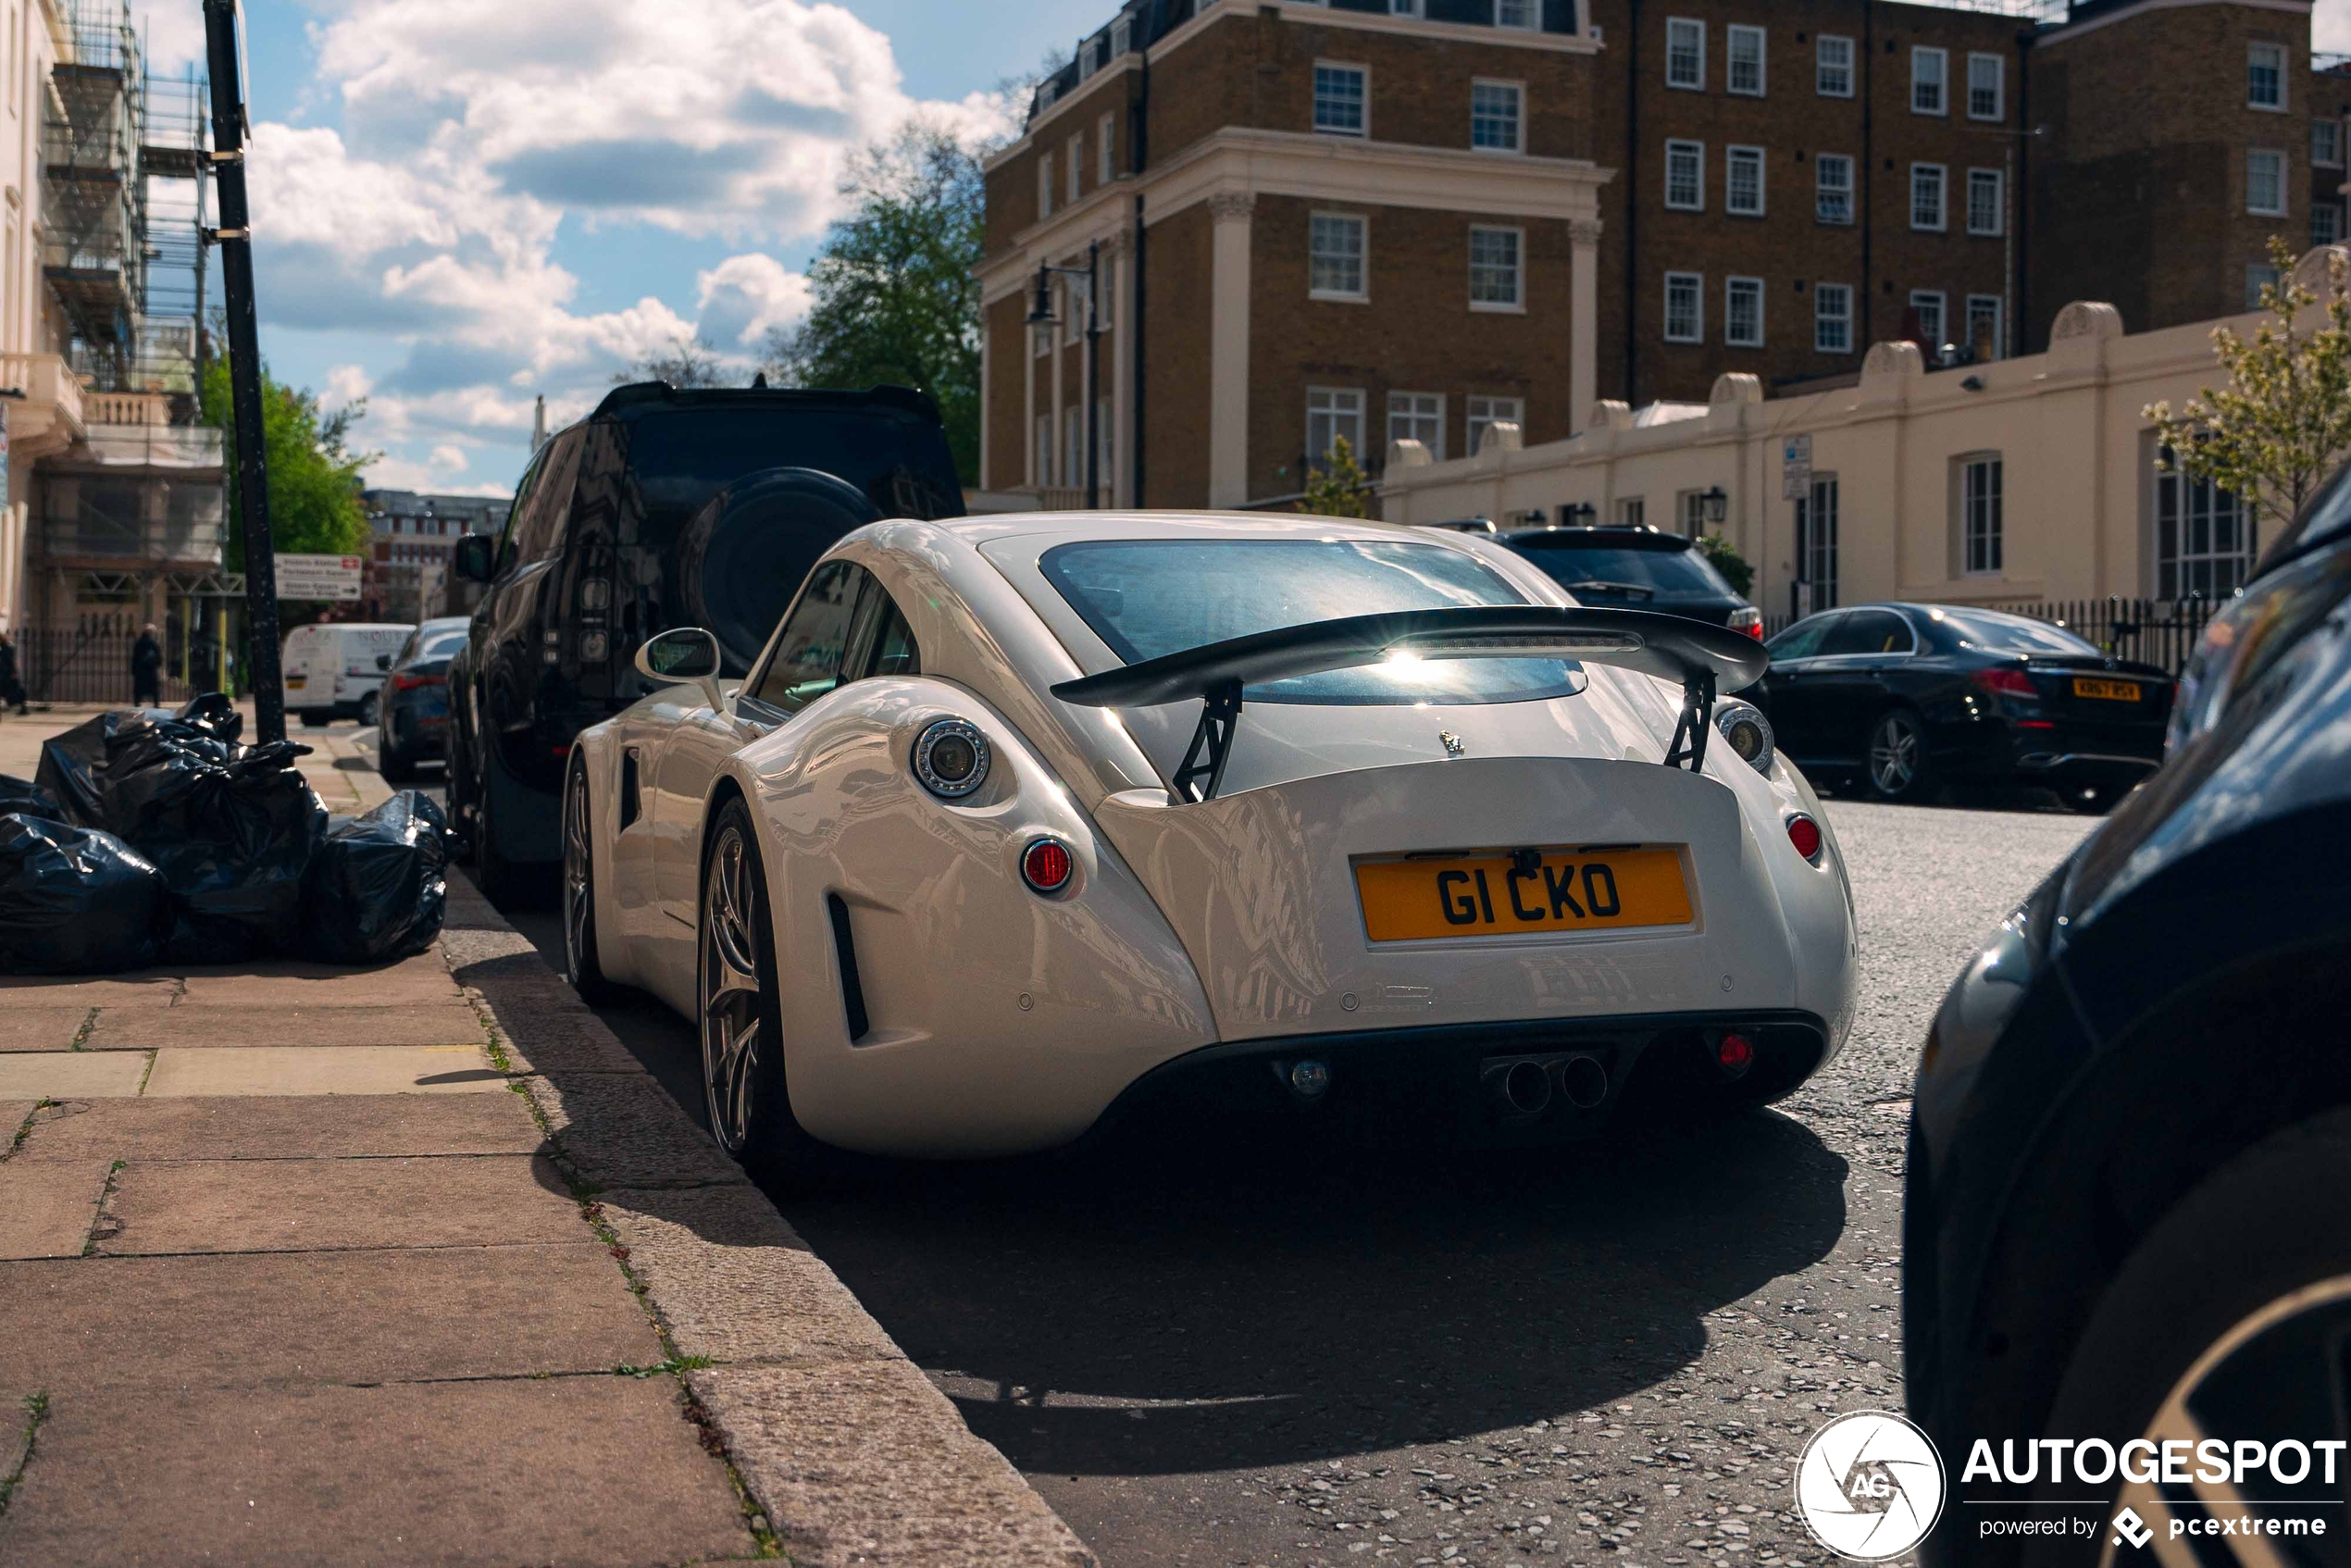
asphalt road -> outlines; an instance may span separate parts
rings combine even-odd
[[[1786,1103],[1705,1131],[1648,1134],[1530,1160],[1228,1147],[1213,1137],[1081,1159],[901,1171],[851,1195],[782,1205],[792,1222],[904,1348],[1113,1568],[1147,1564],[1495,1564],[1524,1561],[1771,1563],[1829,1561],[1789,1512],[1791,1468],[1805,1440],[1835,1411],[1899,1407],[1898,1250],[1905,1121],[1913,1055],[1936,1002],[1976,941],[2095,824],[2066,815],[1839,803],[1828,807],[1854,870],[1865,966],[1860,1020],[1843,1057]],[[605,1019],[700,1119],[695,1035],[655,1004],[608,1008]],[[514,911],[516,923],[560,963],[560,927],[550,911]]]

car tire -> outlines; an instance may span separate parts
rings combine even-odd
[[[748,807],[737,797],[722,806],[704,851],[697,935],[697,996],[706,1108],[714,1137],[722,1150],[766,1184],[802,1192],[820,1187],[834,1171],[833,1152],[804,1131],[792,1112],[787,1082],[773,926],[757,840]]]
[[[2338,1437],[2328,1368],[2312,1363],[2295,1370],[2294,1346],[2307,1346],[2320,1359],[2351,1324],[2351,1111],[2337,1111],[2274,1134],[2226,1164],[2151,1226],[2098,1301],[2059,1383],[2046,1431],[2078,1440],[2102,1437],[2116,1446],[2145,1436],[2159,1441],[2188,1400],[2258,1421],[2260,1431],[2213,1432],[2212,1437]],[[2103,1531],[2093,1537],[2034,1543],[2024,1555],[2026,1562],[2084,1564],[2096,1562],[2107,1538]],[[2108,1513],[2126,1498],[2160,1537],[2169,1534],[2160,1508],[2118,1480],[2102,1487]]]
[[[379,731],[378,771],[387,784],[404,786],[415,782],[418,776],[415,761],[402,750],[390,742]]]
[[[1907,708],[1892,708],[1880,715],[1871,725],[1866,746],[1863,777],[1872,796],[1885,802],[1917,802],[1931,793],[1932,783],[1926,731],[1917,714]]]
[[[379,709],[379,693],[370,692],[361,700],[356,719],[362,728],[371,727],[377,725]]]
[[[333,716],[330,709],[306,708],[299,711],[299,719],[302,726],[309,728],[325,728],[331,724]]]
[[[501,852],[493,806],[494,790],[487,778],[476,780],[479,788],[472,807],[473,878],[479,892],[495,905],[514,902],[522,893],[520,872]]]
[[[562,911],[564,919],[566,978],[583,1002],[595,1004],[610,1001],[614,989],[601,968],[594,915],[596,888],[593,875],[591,803],[584,758],[575,754],[567,773],[563,806],[564,841]]]

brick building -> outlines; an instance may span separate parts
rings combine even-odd
[[[1438,459],[1473,454],[1494,424],[1532,444],[1584,429],[1600,400],[1704,402],[1724,372],[1784,390],[1857,377],[1871,344],[1894,338],[1997,358],[2046,346],[2049,317],[2070,299],[2112,300],[2134,331],[2236,312],[2266,276],[2266,238],[2326,242],[2339,235],[2351,72],[2312,69],[2308,0],[1984,0],[1967,6],[1815,0],[1136,0],[1039,90],[1026,132],[987,168],[982,487],[1039,490],[1051,504],[1084,504],[1089,405],[1102,504],[1283,504],[1302,488],[1306,466],[1343,433],[1376,466],[1395,438],[1417,439]],[[1084,277],[1051,276],[1046,335],[1029,327],[1039,265],[1083,268],[1092,255],[1102,299],[1095,370],[1088,372]]]

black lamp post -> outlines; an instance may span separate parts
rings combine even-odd
[[[1086,265],[1081,268],[1039,264],[1032,306],[1026,321],[1031,330],[1051,347],[1051,336],[1060,325],[1053,309],[1050,280],[1056,275],[1085,278],[1087,283],[1085,336],[1087,347],[1084,423],[1086,448],[1085,469],[1088,509],[1100,509],[1100,492],[1098,414],[1100,314],[1099,241],[1088,245]]]

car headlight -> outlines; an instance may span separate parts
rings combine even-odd
[[[1761,774],[1769,775],[1775,753],[1775,737],[1767,716],[1758,708],[1745,701],[1730,700],[1719,703],[1714,714],[1715,726],[1735,753]]]
[[[2167,752],[2173,753],[2216,727],[2231,703],[2351,591],[2351,550],[2324,550],[2273,572],[2228,603],[2208,624],[2179,682],[2167,735]]]

